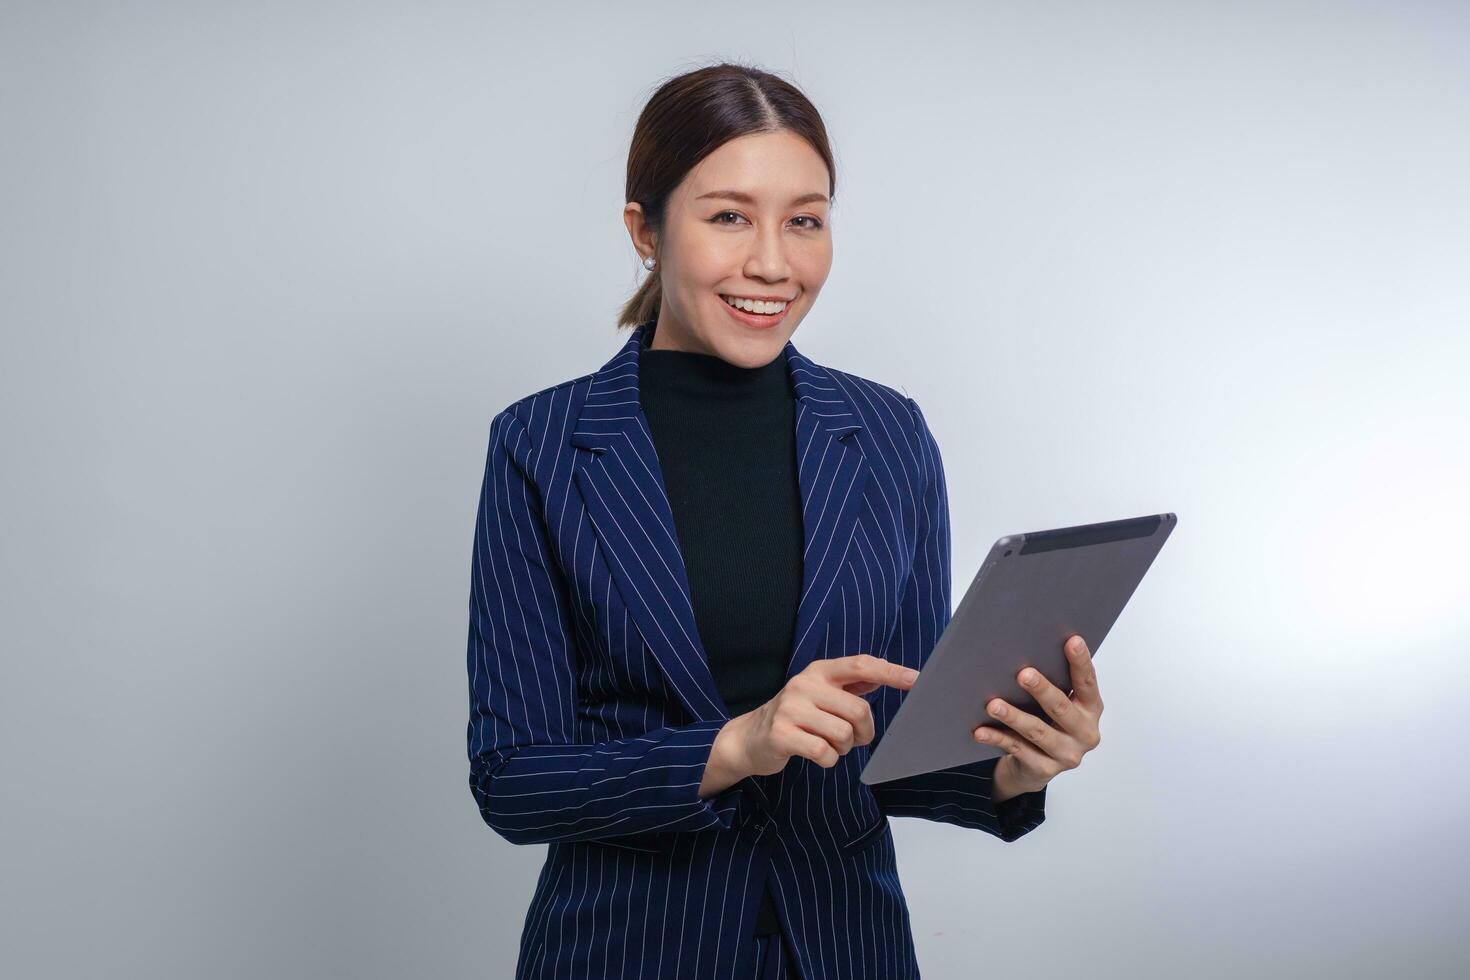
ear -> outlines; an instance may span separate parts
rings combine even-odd
[[[640,257],[657,254],[657,238],[645,218],[641,204],[637,202],[630,202],[625,206],[624,220],[633,244]]]

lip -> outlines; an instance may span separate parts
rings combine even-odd
[[[732,306],[721,297],[717,295],[721,305],[737,322],[754,329],[761,330],[771,329],[782,322],[792,309],[790,300],[780,314],[771,315],[747,313]],[[754,299],[756,297],[741,297]],[[777,301],[782,300],[778,296]]]

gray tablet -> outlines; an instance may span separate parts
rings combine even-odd
[[[1081,634],[1095,659],[1104,639],[1176,524],[1174,512],[1002,537],[995,542],[912,687],[906,694],[859,778],[865,785],[1002,756],[1003,749],[975,741],[972,732],[978,726],[1005,727],[987,713],[985,706],[994,696],[1049,721],[1049,716],[1015,679],[1022,668],[1031,664],[1059,688],[1072,693],[1071,677],[1062,645],[1072,634]]]

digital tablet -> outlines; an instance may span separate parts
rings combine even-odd
[[[1072,693],[1070,669],[1063,648],[1068,637],[1080,633],[1095,659],[1108,633],[1177,523],[1174,512],[1007,536],[996,540],[913,685],[907,692],[860,776],[862,783],[871,784],[1002,756],[1003,748],[975,741],[972,731],[979,726],[1006,727],[985,710],[995,696],[1050,723],[1051,718],[1015,679],[1022,668],[1030,664],[1064,692]]]

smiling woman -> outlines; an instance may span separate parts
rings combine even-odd
[[[624,307],[619,323],[630,326],[657,319],[653,348],[709,353],[738,366],[755,367],[771,362],[814,304],[833,264],[830,213],[835,197],[835,167],[823,120],[807,98],[784,80],[756,69],[722,64],[678,77],[659,90],[640,117],[629,154],[624,218],[635,247],[652,273]]]
[[[939,449],[915,401],[889,386],[815,363],[790,341],[832,268],[833,162],[824,127],[814,105],[789,82],[757,68],[720,64],[671,79],[652,96],[632,135],[623,218],[650,275],[620,314],[633,333],[601,369],[519,398],[493,419],[472,559],[469,650],[471,787],[485,822],[511,842],[550,845],[524,923],[516,979],[600,976],[912,980],[919,972],[889,817],[921,817],[1016,840],[1043,822],[1045,792],[1027,792],[992,760],[868,787],[858,776],[951,615],[948,504]]]

